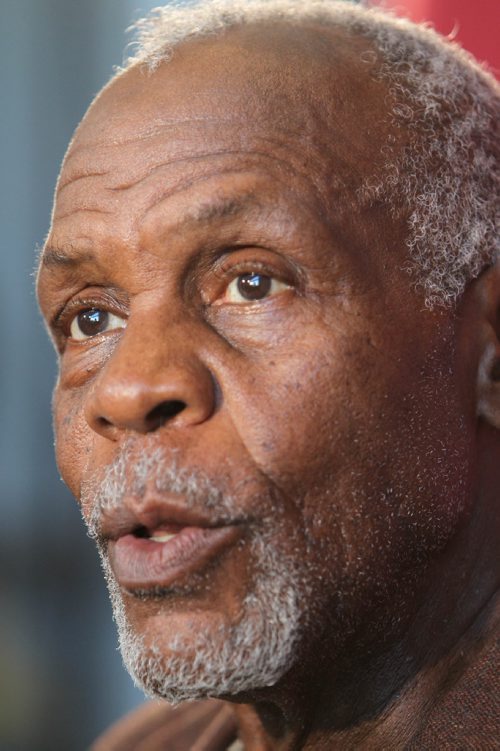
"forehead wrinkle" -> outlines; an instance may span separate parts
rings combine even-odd
[[[216,176],[222,177],[228,174],[236,174],[242,170],[246,171],[254,166],[248,163],[249,160],[263,160],[273,164],[278,167],[279,171],[283,170],[295,177],[300,177],[313,187],[315,183],[306,169],[300,170],[289,162],[279,157],[263,151],[253,149],[245,150],[226,150],[215,152],[208,152],[201,155],[167,160],[156,165],[138,179],[106,189],[115,192],[125,191],[138,186],[158,173],[172,166],[179,166],[184,164],[201,162],[207,158],[242,157],[246,158],[247,162],[244,166],[235,164],[222,168],[214,167],[200,175],[182,179],[177,184],[161,187],[161,191],[155,194],[145,208],[145,213],[161,201],[194,185]]]
[[[101,147],[114,146],[125,146],[164,136],[165,130],[187,125],[194,123],[213,124],[219,127],[221,123],[243,124],[246,120],[233,117],[211,116],[207,114],[198,115],[194,114],[186,118],[178,117],[172,118],[162,117],[153,119],[153,124],[149,121],[144,127],[136,124],[135,128],[140,132],[133,135],[117,138],[113,134],[113,141],[111,145],[109,139],[85,141],[79,144],[77,139],[71,146],[67,155],[67,160],[73,159],[82,151],[91,151]],[[121,124],[121,117],[111,117],[107,119],[107,125],[112,125],[114,120],[117,126]],[[81,127],[85,124],[84,120]]]
[[[61,190],[69,183],[87,176],[103,176],[110,173],[110,169],[102,170],[89,168],[89,154],[93,155],[97,152],[105,153],[122,147],[138,145],[148,141],[154,146],[155,141],[163,140],[167,143],[170,137],[178,139],[176,133],[181,126],[203,124],[204,126],[213,125],[218,133],[222,125],[230,123],[239,129],[246,124],[246,120],[234,117],[208,116],[204,114],[199,116],[193,115],[188,118],[176,117],[171,119],[161,118],[161,125],[152,126],[148,123],[147,127],[143,128],[141,123],[133,126],[141,132],[127,137],[117,138],[114,130],[112,140],[106,139],[78,142],[78,136],[69,149],[64,161],[64,172],[71,171],[71,163],[76,160],[77,165],[74,169],[75,175],[70,174],[70,178],[62,183]],[[117,127],[121,125],[121,118],[112,117],[107,120],[108,127],[115,119]],[[86,121],[83,121],[80,127],[84,127]],[[183,129],[182,134],[185,139],[185,133]]]
[[[67,187],[81,180],[88,178],[99,177],[103,177],[109,174],[109,170],[100,171],[94,170],[88,170],[80,174],[76,173],[72,175],[71,173],[66,180],[62,181],[60,180],[57,187],[56,195],[60,195],[61,192]]]
[[[133,180],[116,185],[111,187],[107,187],[107,190],[114,192],[124,191],[137,186],[158,172],[170,166],[179,166],[186,163],[201,161],[210,157],[220,157],[233,155],[239,153],[233,151],[220,149],[219,151],[212,151],[186,157],[180,157],[172,158],[156,164],[139,177]],[[163,197],[167,197],[170,193],[166,192]],[[176,187],[171,190],[176,193]]]
[[[137,159],[139,165],[136,175],[103,187],[111,192],[125,190],[135,186],[159,170],[171,165],[175,167],[191,162],[195,163],[206,159],[236,156],[249,157],[255,156],[278,162],[283,166],[288,164],[290,169],[298,173],[302,170],[303,175],[309,175],[310,167],[310,160],[303,157],[304,146],[302,133],[287,131],[279,135],[266,135],[252,134],[247,144],[242,143],[241,135],[227,134],[230,138],[225,148],[206,149],[207,136],[200,138],[200,133],[195,133],[193,138],[187,138],[184,132],[181,138],[164,136],[164,145],[171,150],[172,154],[158,162],[158,142],[150,142],[150,148],[140,152],[140,159],[134,154],[120,154],[118,161],[114,154],[119,145],[107,143],[98,155],[98,159],[106,164],[106,170],[94,168],[95,175],[111,175],[117,162],[120,170],[127,164],[129,172],[134,169],[133,162]],[[68,157],[65,163],[63,172],[73,171],[73,175],[62,183],[63,187],[89,174],[89,162],[96,159],[95,148],[89,148],[80,160],[82,167],[77,166],[72,169],[72,158]],[[318,151],[315,160],[319,165],[324,158],[325,144],[318,144],[315,150],[314,144],[309,141],[307,152]],[[201,142],[204,148],[196,153],[197,140]],[[272,151],[279,152],[273,155]],[[217,140],[221,137],[218,133]]]
[[[220,130],[225,126],[225,118],[215,117],[209,120],[205,116],[198,119],[210,127],[207,133],[195,127],[192,133],[178,127],[182,121],[176,118],[171,127],[156,128],[133,138],[104,141],[98,149],[95,142],[81,144],[69,152],[64,165],[60,190],[78,179],[91,173],[98,175],[111,175],[111,180],[103,187],[112,192],[129,189],[162,168],[219,156],[255,155],[267,159],[281,160],[282,164],[288,163],[292,169],[310,178],[311,157],[318,174],[324,166],[326,150],[330,161],[333,156],[335,142],[333,138],[327,143],[309,128],[299,129],[284,124],[277,132],[274,128],[253,129],[248,133],[243,132],[246,121],[237,122],[231,118],[232,129],[222,131],[226,148],[216,147],[221,135]],[[158,164],[162,150],[172,152]],[[125,144],[136,145],[136,149],[120,151]],[[212,150],[207,150],[207,140],[215,143]],[[197,118],[190,117],[186,122],[192,126]],[[64,177],[69,172],[70,178]]]
[[[58,221],[62,221],[70,217],[80,213],[91,214],[110,215],[114,212],[107,210],[95,208],[79,207],[69,211],[62,214],[56,214],[54,218]]]
[[[239,171],[232,166],[224,170],[214,170],[207,174],[184,181],[180,184],[156,196],[144,210],[134,227],[134,231],[140,236],[147,225],[149,218],[149,213],[153,211],[166,200],[180,196],[188,192],[193,186],[200,187],[215,177],[220,178],[226,175],[233,176],[251,176],[255,182],[254,186],[244,190],[236,189],[223,185],[214,190],[214,197],[200,200],[192,207],[188,207],[183,217],[171,224],[167,221],[164,227],[164,231],[174,231],[178,233],[192,229],[196,229],[204,225],[217,224],[224,221],[247,213],[250,209],[269,210],[269,204],[262,201],[259,195],[261,180],[270,176],[262,170],[257,171],[250,169]],[[318,206],[315,200],[301,191],[300,198],[300,203],[302,207],[306,206],[317,215]],[[291,185],[286,181],[286,191]],[[276,176],[276,181],[281,182],[280,177]],[[312,188],[315,186],[309,181]]]
[[[199,201],[196,205],[188,207],[187,212],[168,229],[177,233],[213,224],[217,224],[225,220],[234,218],[247,212],[249,208],[262,207],[261,203],[252,189],[241,194],[235,195],[215,195],[214,197]],[[164,196],[149,207],[145,213],[140,223],[138,230],[140,235],[142,225],[147,224],[148,212],[170,196]],[[172,193],[176,196],[186,192],[193,185],[200,182],[196,180],[192,180],[189,184],[183,185],[182,189]]]

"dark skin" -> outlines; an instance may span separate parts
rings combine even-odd
[[[152,75],[137,67],[114,80],[97,99],[77,131],[64,163],[39,277],[39,299],[61,357],[54,403],[58,465],[77,499],[90,472],[108,466],[126,440],[136,447],[161,445],[177,451],[185,468],[201,468],[225,488],[238,488],[255,521],[275,516],[274,542],[278,549],[308,563],[310,594],[304,607],[304,635],[294,664],[275,686],[228,698],[238,702],[246,749],[403,748],[412,738],[456,658],[458,642],[473,654],[478,633],[489,634],[492,616],[483,613],[497,587],[494,543],[499,520],[493,511],[499,477],[500,386],[494,375],[500,356],[498,337],[499,272],[493,267],[467,288],[458,310],[427,310],[404,270],[405,213],[390,215],[386,206],[361,204],[356,190],[381,167],[381,149],[392,136],[398,150],[409,136],[391,131],[386,112],[388,92],[360,56],[368,44],[341,31],[275,26],[235,29],[222,38],[184,44]],[[244,540],[212,565],[201,586],[187,575],[182,595],[162,607],[124,596],[130,622],[149,644],[180,629],[213,629],[236,620],[253,575],[249,549]],[[114,315],[104,331],[76,340],[75,316],[92,307]],[[242,275],[254,273],[275,281],[259,301],[246,300],[236,287]],[[266,490],[276,488],[274,508]]]

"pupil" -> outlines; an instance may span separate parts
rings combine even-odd
[[[271,277],[266,276],[255,273],[251,273],[249,274],[241,275],[238,280],[238,291],[246,300],[259,300],[265,297],[269,293],[271,286]]]
[[[99,309],[92,308],[81,312],[78,316],[78,326],[83,334],[90,336],[100,333],[105,329],[108,321],[109,315],[107,312]]]

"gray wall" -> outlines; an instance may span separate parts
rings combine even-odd
[[[1,63],[0,172],[0,221],[2,245],[2,265],[0,303],[1,387],[0,416],[0,751],[68,751],[84,749],[101,729],[143,699],[121,667],[106,593],[92,545],[85,535],[76,506],[59,479],[54,465],[49,406],[56,362],[36,309],[31,273],[34,263],[34,249],[47,232],[54,181],[68,140],[91,99],[121,61],[126,38],[123,32],[134,17],[158,3],[122,0],[0,0]]]

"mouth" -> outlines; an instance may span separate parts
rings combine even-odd
[[[161,513],[140,521],[135,514],[135,519],[129,517],[128,529],[124,529],[123,521],[119,524],[116,534],[108,535],[108,549],[109,561],[118,584],[129,592],[161,589],[170,587],[178,580],[200,571],[228,548],[236,544],[243,534],[243,526],[239,523],[230,523],[211,525],[206,519],[194,521],[192,514],[173,513],[175,520],[169,517],[168,509],[162,507]],[[181,515],[187,517],[184,521],[180,519]]]

